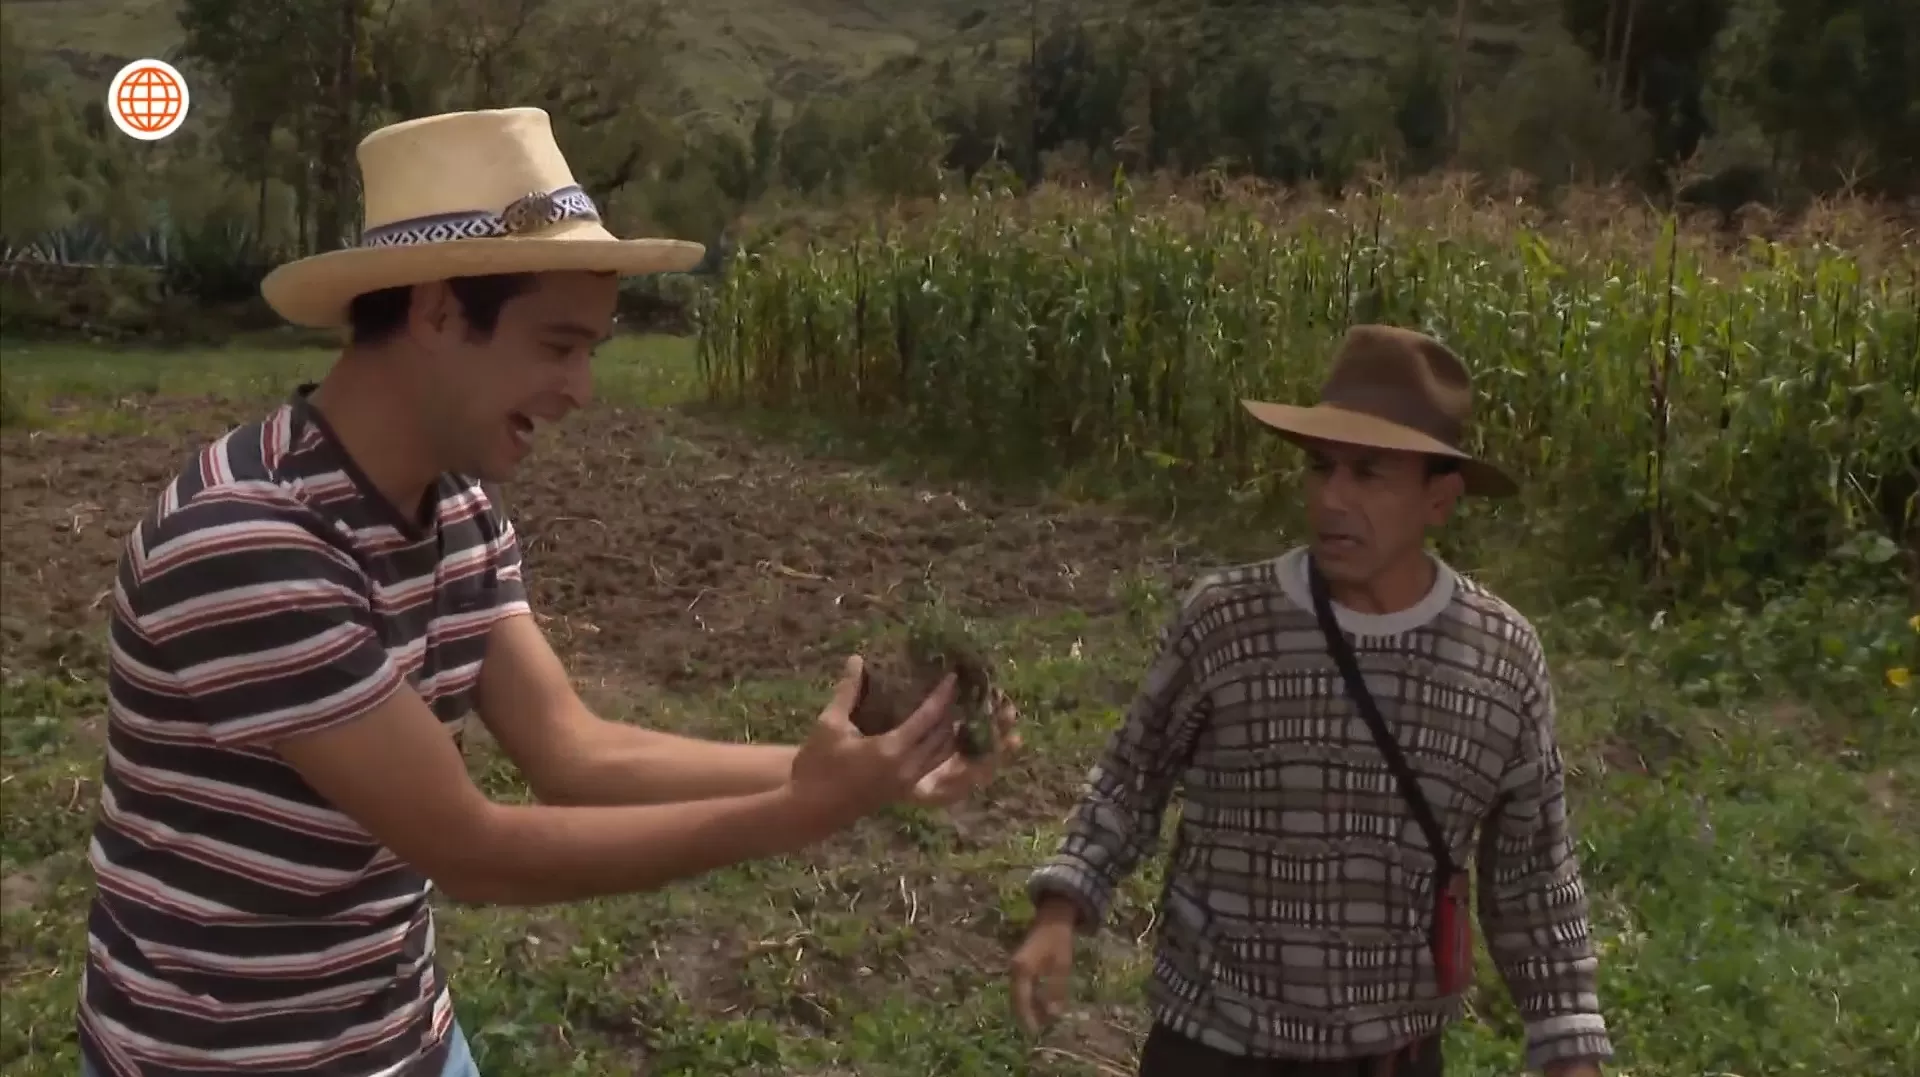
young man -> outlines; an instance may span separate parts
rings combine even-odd
[[[463,902],[537,904],[646,890],[733,863],[802,849],[889,803],[950,804],[987,779],[994,768],[956,756],[945,684],[895,733],[863,739],[848,720],[862,682],[855,658],[803,747],[721,745],[600,720],[585,709],[529,611],[514,532],[482,483],[510,479],[543,428],[589,402],[591,350],[611,332],[618,275],[689,269],[702,253],[694,243],[615,240],[576,185],[539,109],[434,116],[374,132],[359,147],[369,225],[360,246],[283,266],[262,287],[273,307],[298,325],[349,327],[352,339],[329,374],[265,418],[207,444],[128,538],[112,602],[109,747],[91,858],[97,877],[78,1024],[86,1073],[107,1077],[432,1077],[476,1074],[436,961],[430,888]],[[530,782],[539,805],[495,804],[470,781],[455,735],[473,710]],[[1011,745],[1012,708],[1001,705],[999,749]]]
[[[1472,397],[1466,368],[1441,343],[1410,331],[1365,325],[1347,336],[1314,408],[1247,403],[1255,418],[1307,449],[1310,544],[1271,561],[1232,568],[1198,582],[1166,629],[1143,690],[1096,766],[1061,849],[1030,881],[1037,919],[1012,964],[1017,1016],[1035,1031],[1062,1005],[1076,931],[1097,931],[1117,886],[1154,847],[1172,788],[1182,785],[1184,806],[1159,910],[1160,942],[1149,995],[1155,1021],[1140,1058],[1140,1077],[1278,1077],[1440,1074],[1440,1032],[1460,1012],[1461,972],[1472,967],[1462,875],[1444,869],[1467,861],[1478,830],[1479,920],[1527,1027],[1527,1063],[1555,1077],[1591,1077],[1612,1051],[1597,999],[1586,902],[1569,827],[1549,670],[1535,631],[1518,612],[1426,551],[1426,531],[1445,522],[1461,494],[1512,494],[1512,480],[1459,448]],[[1403,785],[1328,646],[1332,638],[1357,652],[1358,673],[1408,776]]]

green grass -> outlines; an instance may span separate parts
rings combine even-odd
[[[1576,817],[1604,955],[1602,996],[1622,1054],[1614,1072],[1642,1077],[1714,1074],[1898,1077],[1919,1072],[1920,908],[1911,899],[1920,862],[1920,733],[1912,695],[1887,683],[1888,668],[1920,665],[1920,633],[1895,601],[1809,591],[1761,612],[1658,624],[1588,602],[1531,610],[1554,656]],[[1144,581],[1123,614],[1099,620],[1067,612],[986,623],[982,633],[1027,713],[1030,749],[979,817],[959,825],[909,812],[870,822],[814,854],[730,869],[654,894],[542,910],[443,908],[441,937],[460,1017],[487,1077],[632,1074],[646,1056],[652,1077],[743,1074],[885,1077],[1096,1074],[1093,1058],[1121,1064],[1143,1019],[1137,994],[1157,864],[1127,884],[1110,933],[1086,945],[1075,994],[1083,1012],[1041,1046],[1024,1043],[1009,1019],[1003,965],[1028,913],[1020,884],[1058,836],[1057,821],[1142,668],[1148,636],[1168,597],[1164,585]],[[26,655],[6,654],[0,696],[0,979],[8,1014],[0,1026],[0,1072],[25,1077],[74,1073],[73,1014],[89,881],[83,857],[100,760],[101,685]],[[36,408],[3,433],[99,431],[112,402],[142,392],[161,399],[270,399],[325,363],[321,353],[120,354],[7,348],[0,389]],[[825,683],[772,679],[661,699],[633,717],[725,737],[791,739],[824,695]],[[600,398],[660,405],[695,391],[685,342],[621,340],[601,363]],[[1517,1024],[1496,978],[1484,976],[1472,1019],[1451,1034],[1448,1073],[1491,1077],[1518,1072]],[[474,773],[497,796],[527,795],[503,759],[473,748]],[[1510,562],[1499,579],[1521,585],[1527,573]]]
[[[80,346],[0,339],[0,428],[106,433],[150,430],[156,422],[206,425],[193,404],[252,405],[281,398],[302,382],[318,380],[335,354],[325,349],[260,346],[219,350],[111,352]],[[607,398],[626,401],[683,400],[691,396],[698,381],[690,341],[680,337],[618,336],[601,348],[595,390]]]

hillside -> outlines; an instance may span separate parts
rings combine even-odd
[[[679,40],[676,62],[690,85],[713,107],[757,100],[769,94],[788,97],[831,82],[862,76],[888,60],[940,45],[963,17],[975,9],[1006,5],[990,0],[908,0],[884,5],[856,0],[803,0],[791,3],[762,0],[706,0],[697,19],[682,10],[672,19]],[[0,0],[0,10],[22,37],[36,48],[60,52],[71,63],[90,56],[123,61],[145,55],[164,55],[179,42],[175,0]]]
[[[1095,24],[1142,6],[1137,3],[1026,3],[1014,0],[708,0],[671,4],[674,65],[686,89],[689,107],[733,112],[769,97],[791,102],[884,79],[912,79],[940,64],[961,72],[1003,68],[1025,57],[1031,20],[1045,24],[1063,16]],[[1450,31],[1455,4],[1441,0],[1360,0],[1346,3],[1287,4],[1282,18],[1275,5],[1253,2],[1208,5],[1206,17],[1232,24],[1235,37],[1257,34],[1287,46],[1288,55],[1307,58],[1314,76],[1350,65],[1376,68],[1430,34],[1436,24]],[[0,0],[0,12],[34,49],[54,51],[87,79],[137,56],[164,55],[179,42],[175,0]],[[1480,72],[1502,67],[1516,56],[1543,16],[1517,0],[1473,4],[1465,43]],[[1180,21],[1195,17],[1185,6],[1156,5]]]

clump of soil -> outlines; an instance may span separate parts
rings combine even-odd
[[[990,753],[993,739],[993,669],[983,650],[958,621],[929,616],[911,624],[904,636],[875,654],[864,656],[862,693],[852,713],[852,723],[866,735],[880,735],[903,723],[949,671],[956,675],[956,693],[952,707],[958,723],[959,752],[973,760]]]

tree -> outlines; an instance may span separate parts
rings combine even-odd
[[[891,107],[873,107],[868,112],[864,141],[867,147],[863,162],[863,173],[868,189],[877,194],[890,197],[925,197],[939,192],[942,181],[941,164],[947,152],[946,138],[919,98],[915,97]]]
[[[380,83],[372,77],[374,0],[183,0],[177,18],[183,32],[182,60],[203,69],[223,91],[231,111],[220,151],[232,170],[258,185],[259,212],[264,231],[269,176],[287,178],[297,192],[296,250],[331,249],[350,241],[349,222],[357,205],[351,153],[378,98]],[[276,154],[276,135],[289,134],[288,155]]]
[[[757,198],[765,194],[773,184],[778,172],[779,129],[772,99],[768,98],[761,103],[749,139],[749,151],[752,179],[749,197]]]
[[[665,8],[657,1],[619,6],[558,4],[545,0],[422,0],[405,8],[394,29],[395,47],[418,58],[390,94],[406,102],[411,115],[461,109],[532,105],[546,110],[578,181],[604,210],[627,185],[660,178],[660,168],[679,151],[678,129],[667,113],[669,82],[660,42],[666,39]]]
[[[1791,151],[1804,177],[1820,190],[1857,180],[1865,190],[1897,195],[1920,191],[1920,19],[1909,0],[1779,0],[1771,21],[1761,32],[1758,59],[1743,81],[1745,100],[1756,110],[1765,128]]]
[[[0,156],[0,236],[23,241],[54,224],[62,211],[59,195],[62,170],[55,138],[60,121],[59,103],[46,66],[33,57],[15,34],[11,20],[0,17],[0,144],[7,148]]]
[[[1577,46],[1563,40],[1522,61],[1494,85],[1471,94],[1462,105],[1460,160],[1463,165],[1490,175],[1516,168],[1551,187],[1567,184],[1608,182],[1643,172],[1652,158],[1652,142],[1641,117],[1621,107],[1595,64]]]
[[[783,184],[800,194],[838,193],[844,189],[853,155],[849,130],[851,126],[840,103],[814,98],[803,104],[781,134],[779,154]]]
[[[1438,23],[1429,16],[1405,57],[1392,73],[1388,85],[1393,104],[1392,113],[1394,126],[1406,155],[1406,166],[1416,172],[1426,171],[1440,164],[1451,150],[1449,135],[1457,119],[1450,114],[1450,75],[1446,56],[1442,50]]]
[[[1657,165],[1664,171],[1692,155],[1710,129],[1704,99],[1715,41],[1728,22],[1731,0],[1561,0],[1562,24],[1600,68],[1621,108],[1642,110],[1649,120]]]

